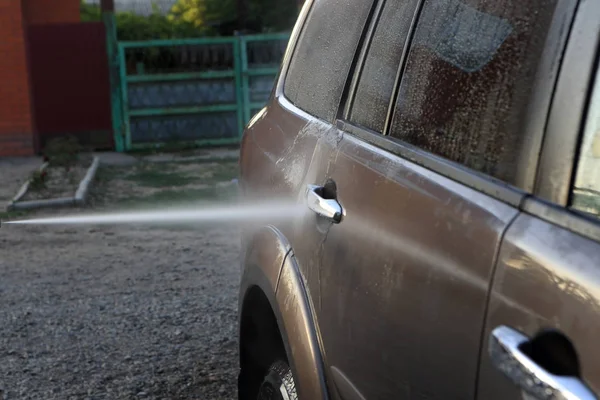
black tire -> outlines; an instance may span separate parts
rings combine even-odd
[[[298,398],[292,373],[290,368],[284,361],[277,361],[271,365],[259,389],[258,400],[298,400]]]

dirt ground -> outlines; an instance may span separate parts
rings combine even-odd
[[[68,168],[59,167],[50,165],[44,170],[45,176],[42,187],[38,187],[33,183],[29,184],[29,189],[22,199],[23,201],[45,199],[72,197],[75,195],[80,182],[84,177],[92,162],[92,156],[86,155],[73,165]]]
[[[239,278],[239,235],[234,227],[202,226],[26,226],[4,225],[0,230],[0,388],[2,399],[232,399],[236,397],[237,351],[237,294]],[[154,207],[200,200],[220,201],[236,194],[231,181],[237,174],[236,163],[168,159],[165,163],[144,159],[131,164],[101,167],[88,210],[46,211],[27,216],[41,216],[124,208]],[[0,162],[0,184],[8,194],[7,181],[12,183],[15,169]],[[2,197],[12,197],[22,182],[13,184],[14,193]]]
[[[0,211],[3,211],[12,198],[16,195],[19,189],[34,171],[42,165],[42,159],[39,157],[24,157],[22,158],[0,158]]]

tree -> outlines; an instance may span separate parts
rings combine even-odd
[[[190,23],[197,27],[204,25],[204,21],[206,17],[206,0],[178,0],[172,7],[168,16],[167,17],[169,21],[178,22]]]
[[[161,12],[159,8],[153,2],[152,7],[152,13],[149,15],[143,15],[128,11],[115,12],[115,16],[117,28],[117,33],[119,40],[143,40],[180,38],[206,36],[206,30],[196,24],[182,20],[170,20],[168,16]],[[101,21],[101,12],[100,7],[96,4],[89,4],[82,0],[80,6],[82,22],[94,22]]]
[[[172,8],[168,18],[172,21],[183,21],[192,23],[196,26],[214,27],[238,21],[237,27],[240,28],[239,23],[238,11],[240,7],[240,0],[178,0]],[[288,30],[292,27],[298,13],[298,0],[243,0],[247,14],[243,20],[259,31],[283,31]]]
[[[99,6],[94,4],[89,4],[82,0],[81,0],[80,5],[80,13],[82,22],[92,22],[101,21],[102,16],[101,10]]]

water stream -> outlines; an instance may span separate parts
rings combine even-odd
[[[166,207],[154,210],[115,212],[59,216],[19,220],[9,221],[3,221],[2,224],[57,225],[141,224],[173,224],[222,223],[271,222],[293,218],[305,212],[305,207],[299,203],[288,200],[283,201],[239,202],[228,204],[205,204],[183,207]]]

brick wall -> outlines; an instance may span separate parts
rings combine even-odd
[[[37,138],[33,114],[31,82],[29,73],[27,33],[27,26],[60,23],[75,23],[80,21],[80,0],[0,0],[0,156],[21,156],[34,154]]]
[[[21,0],[0,0],[0,7],[0,140],[0,156],[17,156],[34,154],[33,142],[33,128],[31,108],[30,89],[24,28],[22,16]]]
[[[80,22],[80,0],[23,0],[23,12],[26,23],[30,25],[60,23],[71,23]]]

